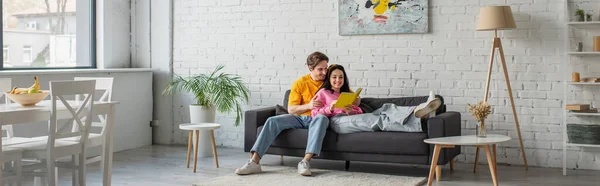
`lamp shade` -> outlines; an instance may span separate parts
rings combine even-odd
[[[478,31],[497,30],[502,30],[515,29],[516,27],[515,21],[511,10],[510,6],[489,6],[480,8],[480,12],[476,30]]]

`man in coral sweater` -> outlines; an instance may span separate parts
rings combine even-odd
[[[315,117],[311,117],[311,110],[316,107],[321,107],[323,103],[314,99],[314,96],[322,84],[325,78],[329,59],[325,54],[318,52],[314,52],[308,56],[306,65],[310,71],[310,73],[296,80],[291,87],[288,104],[288,111],[290,114],[274,116],[267,119],[261,132],[251,149],[252,157],[245,165],[235,171],[236,174],[243,175],[257,173],[261,172],[260,160],[265,154],[268,148],[280,132],[287,129],[309,129],[307,145],[304,159],[298,165],[298,173],[304,176],[308,176],[312,175],[309,163],[312,157],[318,156],[321,150],[323,140],[327,129],[329,125],[329,119],[323,115],[319,115]]]

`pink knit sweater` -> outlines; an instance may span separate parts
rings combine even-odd
[[[312,110],[312,117],[314,117],[319,114],[323,114],[328,117],[330,117],[334,116],[338,114],[345,114],[345,113],[344,109],[338,108],[334,108],[333,112],[330,110],[330,106],[333,101],[337,100],[340,95],[340,92],[332,92],[328,90],[324,89],[320,89],[316,94],[314,98],[314,99],[322,102],[323,106],[322,107],[314,108]],[[348,114],[350,115],[361,114],[364,112],[360,109],[360,107],[352,105],[352,111]]]

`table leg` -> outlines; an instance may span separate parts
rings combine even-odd
[[[454,159],[450,160],[450,170],[453,171],[454,169]]]
[[[494,166],[495,170],[497,170],[497,158],[496,154],[497,156],[496,149],[496,144],[493,144],[492,147],[493,154]]]
[[[430,171],[428,179],[428,181],[427,185],[430,186],[432,185],[433,178],[434,176],[434,172],[437,165],[438,157],[440,153],[441,149],[441,145],[435,145],[434,150],[434,151],[431,163]]]
[[[490,151],[490,149],[489,145],[485,145],[481,148],[484,148],[486,153],[486,156],[488,161],[489,167],[491,174],[493,180],[494,186],[497,186],[498,185],[497,180],[496,168],[495,167],[494,160]]]
[[[197,160],[197,156],[199,145],[199,130],[195,130],[195,135],[196,133],[195,140],[196,143],[195,144],[194,161],[194,165],[193,169],[195,170],[193,170],[194,174],[196,172]]]
[[[474,164],[473,173],[476,173],[478,161],[479,149],[479,147],[476,147],[476,150]]]
[[[215,140],[214,135],[214,130],[210,130],[211,139],[212,141],[212,145],[213,153],[217,169],[218,167],[219,169],[218,157],[217,153]]]
[[[439,165],[436,165],[436,181],[439,181],[441,177],[441,173],[442,169],[440,168],[443,168]]]
[[[190,130],[189,133],[188,141],[187,158],[187,163],[186,161],[187,166],[185,167],[189,168],[191,154],[193,135],[193,130]]]
[[[3,157],[3,155],[2,148],[1,149],[0,147],[0,157],[0,162],[4,162]],[[4,182],[3,176],[4,175],[0,174],[0,185],[4,185],[4,183],[3,180]],[[0,138],[0,145],[1,148],[2,147],[2,143],[2,138]],[[0,120],[1,122],[1,117],[3,116],[0,116]],[[8,103],[7,101],[6,103]]]
[[[106,124],[104,134],[104,140],[102,153],[102,163],[103,181],[103,186],[110,186],[111,184],[112,165],[113,153],[113,140],[114,136],[115,114],[115,105],[111,103],[107,117]]]

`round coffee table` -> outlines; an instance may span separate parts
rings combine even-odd
[[[474,135],[445,137],[437,138],[425,139],[424,142],[430,144],[435,144],[434,153],[432,158],[430,171],[428,179],[428,186],[431,186],[433,178],[434,173],[437,168],[438,157],[442,148],[454,148],[456,145],[461,146],[476,146],[485,150],[493,181],[494,185],[497,186],[496,161],[496,144],[504,142],[511,140],[511,138],[507,136],[502,135],[488,134],[486,138],[481,138]],[[493,151],[493,156],[490,150],[490,145],[492,145]],[[438,177],[439,180],[439,174]]]
[[[197,157],[198,149],[198,145],[200,130],[209,130],[212,144],[212,148],[215,161],[217,169],[219,167],[217,154],[214,135],[214,130],[220,128],[221,125],[216,123],[187,123],[185,124],[181,124],[180,123],[179,128],[183,130],[189,130],[188,144],[187,161],[187,168],[189,168],[190,158],[191,153],[192,145],[193,132],[195,131],[195,136],[196,136],[195,140],[194,164],[194,168],[193,172],[196,172]]]

